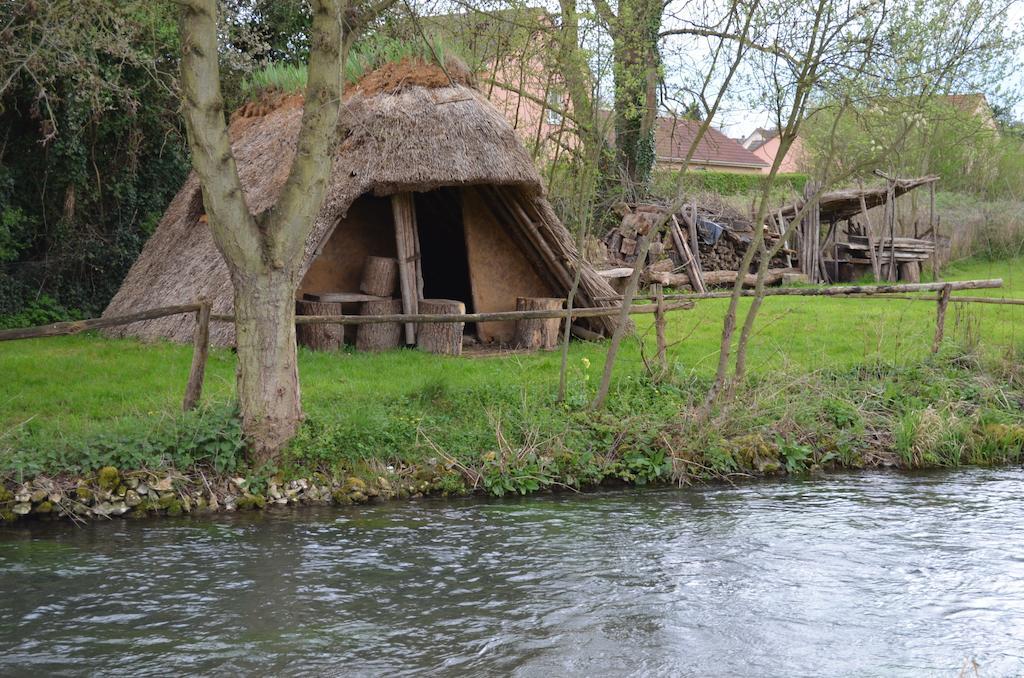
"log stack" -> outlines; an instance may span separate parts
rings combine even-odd
[[[663,259],[649,262],[650,272],[673,274],[675,280],[690,279],[690,254],[680,252],[681,239],[692,249],[691,241],[695,239],[698,245],[696,253],[704,284],[713,285],[720,279],[734,278],[743,257],[754,238],[754,230],[749,220],[725,204],[707,198],[704,202],[692,203],[666,219],[667,228],[654,236],[654,249],[659,243],[664,251]],[[601,241],[606,246],[608,266],[617,268],[632,267],[636,260],[636,243],[640,231],[663,216],[667,206],[643,204],[620,207],[625,214],[619,225],[608,232]],[[715,242],[709,238],[695,237],[698,223],[712,222],[723,229]],[[793,252],[783,249],[771,260],[770,269],[788,269],[787,255]],[[778,241],[774,233],[765,232],[769,246]],[[672,226],[677,223],[684,228],[674,234]],[[759,259],[756,255],[752,263],[752,270],[756,270]],[[647,274],[646,279],[650,282],[658,282]],[[698,221],[693,220],[694,213]]]

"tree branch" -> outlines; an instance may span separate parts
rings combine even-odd
[[[342,34],[338,0],[313,0],[311,6],[313,14],[307,84],[301,124],[294,161],[278,202],[263,217],[269,263],[273,268],[282,268],[297,257],[303,249],[319,213],[330,177],[334,155],[332,145],[335,135],[340,104],[342,68],[341,44]]]
[[[257,225],[247,206],[231,148],[220,85],[216,16],[216,0],[177,0],[183,7],[181,18],[181,41],[182,45],[181,80],[183,111],[193,163],[203,188],[203,200],[215,241],[230,266],[237,266],[239,262],[256,260],[260,255],[260,239]]]

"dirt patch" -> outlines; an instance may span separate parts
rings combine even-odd
[[[429,63],[418,57],[408,57],[398,62],[388,63],[365,75],[347,91],[358,92],[370,96],[381,93],[396,93],[411,86],[419,86],[427,88],[440,88],[456,84],[472,86],[473,77],[467,66],[457,59],[448,58],[443,69],[437,64]]]
[[[261,93],[257,100],[247,102],[234,111],[230,116],[229,133],[233,139],[243,132],[255,121],[279,109],[294,108],[301,108],[304,103],[304,96],[300,93],[286,93],[271,89]]]
[[[441,88],[456,84],[474,87],[474,75],[460,59],[452,57],[447,58],[443,70],[438,64],[430,63],[418,57],[408,57],[400,61],[388,63],[366,74],[356,84],[346,86],[344,95],[349,96],[357,92],[367,96],[384,93],[393,94],[410,87]],[[303,92],[285,93],[274,88],[261,93],[257,100],[245,103],[230,114],[230,132],[233,138],[249,127],[252,122],[282,108],[301,108],[305,102]]]

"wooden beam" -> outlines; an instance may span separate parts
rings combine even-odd
[[[404,314],[416,314],[418,310],[418,287],[417,260],[418,252],[416,232],[417,228],[414,197],[411,193],[406,192],[392,195],[391,200],[394,219],[399,270],[400,288]],[[415,344],[415,325],[408,322],[405,326],[405,342],[410,345]]]
[[[112,327],[179,314],[197,312],[200,307],[199,303],[174,306],[162,307],[116,317],[100,318],[55,323],[38,327],[20,328],[0,331],[0,341],[76,334],[85,331]]]
[[[595,318],[619,315],[622,310],[621,306],[609,306],[553,310],[515,311],[483,313],[448,314],[403,314],[372,316],[352,315],[310,316],[296,316],[296,323],[301,325],[308,324],[324,324],[357,325],[381,323],[422,323],[481,322],[536,319]],[[657,304],[631,305],[628,310],[628,314],[651,314],[657,312]],[[663,309],[666,312],[691,308],[695,305],[690,301],[678,301],[670,303],[665,303]]]

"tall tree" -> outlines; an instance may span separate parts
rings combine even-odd
[[[614,124],[617,161],[627,194],[641,195],[647,192],[655,160],[654,127],[657,116],[657,87],[659,80],[659,42],[663,7],[661,0],[619,0],[616,14],[606,0],[595,0],[595,7],[612,40],[614,95]]]
[[[218,61],[217,0],[177,0],[181,6],[181,84],[183,109],[194,167],[202,183],[204,204],[216,245],[227,263],[234,289],[234,307],[238,363],[237,388],[244,428],[255,463],[273,460],[296,431],[302,417],[295,340],[294,298],[301,275],[305,244],[321,206],[331,170],[332,148],[340,104],[342,64],[342,22],[338,0],[313,0],[307,87],[295,158],[277,203],[264,213],[252,214],[247,206],[230,145],[221,90]]]

